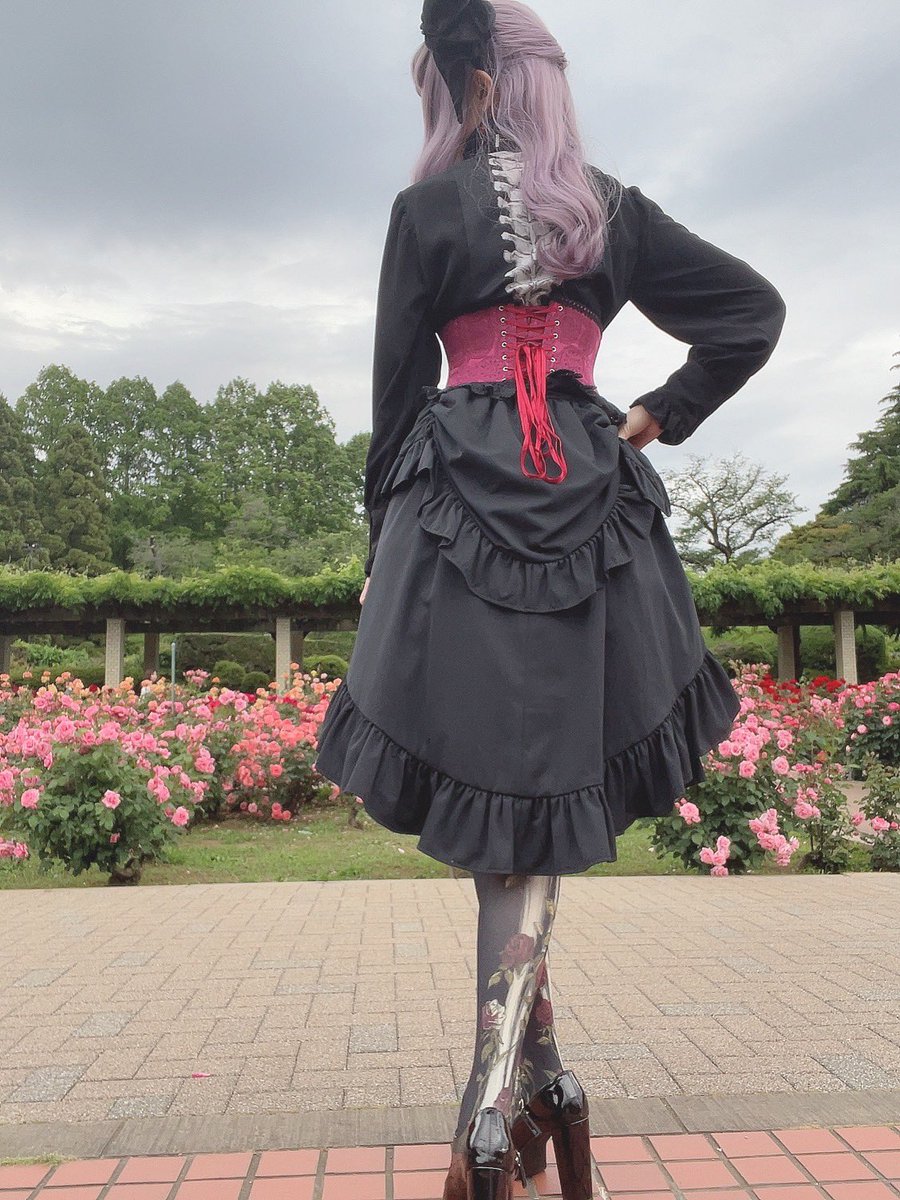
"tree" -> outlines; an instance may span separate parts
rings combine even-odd
[[[104,392],[95,384],[79,378],[65,366],[49,365],[41,370],[36,381],[27,388],[16,404],[16,411],[22,420],[26,436],[32,444],[39,459],[45,459],[69,423],[74,422],[96,435],[98,413]]]
[[[23,421],[9,405],[4,397],[0,394],[0,562],[38,565],[43,551],[42,529],[36,502],[35,477],[35,461],[32,447],[25,433]]]
[[[266,497],[289,523],[297,538],[345,530],[354,523],[358,489],[353,465],[336,442],[333,423],[312,387],[273,382],[263,395],[247,380],[236,379],[218,391],[211,413],[213,440],[211,458],[221,486],[221,501],[230,518],[238,513],[243,495]]]
[[[43,519],[44,539],[52,569],[94,575],[104,573],[112,568],[109,508],[101,460],[85,427],[73,422],[59,430],[56,442],[39,469],[38,502]]]
[[[900,383],[879,401],[888,408],[878,420],[873,430],[864,432],[849,447],[859,452],[851,457],[845,467],[845,479],[821,507],[822,514],[833,515],[857,510],[882,494],[893,491],[900,485]],[[891,369],[900,369],[900,362]]]
[[[781,561],[794,562],[804,559],[815,562],[868,563],[878,560],[892,560],[900,557],[900,387],[899,383],[880,401],[887,407],[872,430],[861,433],[849,448],[858,452],[847,461],[842,481],[812,520],[794,529],[779,541],[772,554]],[[900,362],[893,369],[900,369]]]
[[[692,456],[686,469],[671,476],[666,483],[673,512],[682,515],[683,522],[673,536],[682,559],[696,569],[704,570],[719,562],[745,563],[758,560],[766,552],[775,533],[797,512],[802,510],[795,495],[786,489],[787,476],[765,472],[761,465],[749,461],[739,452],[712,464],[701,456]]]

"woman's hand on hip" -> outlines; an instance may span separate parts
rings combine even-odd
[[[658,438],[662,432],[662,427],[659,423],[642,405],[638,404],[629,408],[626,413],[626,421],[618,428],[618,436],[626,439],[638,449],[642,449],[648,444]]]
[[[364,586],[360,594],[359,598],[359,602],[361,605],[364,603],[366,595],[369,585],[370,577],[367,576]]]

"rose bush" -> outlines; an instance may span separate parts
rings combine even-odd
[[[708,865],[713,875],[746,872],[772,859],[781,867],[789,864],[800,845],[799,834],[805,830],[811,845],[800,866],[828,873],[847,869],[852,852],[854,827],[841,784],[848,774],[844,761],[854,737],[863,738],[860,715],[883,711],[889,717],[897,690],[897,676],[891,674],[871,684],[854,685],[820,676],[804,684],[773,679],[766,664],[732,664],[737,673],[733,682],[742,704],[730,735],[702,760],[707,779],[692,786],[676,804],[674,813],[654,821],[655,841],[660,848],[674,854],[687,866]],[[881,749],[896,733],[882,734],[877,748]],[[882,730],[893,730],[893,719],[882,723]],[[847,729],[850,722],[858,726],[848,735]]]
[[[0,828],[22,842],[40,861],[60,861],[77,875],[94,864],[111,875],[111,882],[137,882],[143,863],[164,857],[168,846],[199,815],[237,812],[256,819],[289,821],[297,806],[337,795],[339,790],[312,770],[318,729],[338,680],[327,681],[296,671],[290,691],[280,695],[262,688],[254,697],[222,688],[203,690],[206,680],[195,673],[176,693],[174,704],[165,681],[145,681],[138,696],[127,682],[117,689],[88,688],[65,672],[52,684],[46,671],[38,689],[11,686],[8,676],[0,677]]]

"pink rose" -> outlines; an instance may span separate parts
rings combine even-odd
[[[739,775],[743,778],[752,778],[756,772],[756,767],[754,762],[746,760],[741,762],[739,769]]]
[[[23,808],[30,809],[35,809],[38,805],[40,794],[39,790],[35,788],[29,788],[24,791],[21,798],[21,804]]]
[[[518,933],[511,936],[504,947],[501,958],[501,965],[505,968],[516,967],[527,963],[533,958],[535,941],[533,937],[524,933]]]
[[[790,769],[789,763],[786,757],[782,756],[777,756],[772,762],[772,768],[778,775],[786,775]]]
[[[172,823],[177,826],[185,826],[188,822],[190,818],[189,811],[183,806],[179,806],[172,815]]]
[[[121,802],[121,798],[118,792],[108,789],[105,792],[102,798],[102,802],[108,809],[114,809],[118,807]]]

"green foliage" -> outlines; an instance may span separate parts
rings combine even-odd
[[[777,664],[777,636],[769,629],[759,626],[737,627],[723,634],[708,636],[707,644],[724,667],[732,660],[758,664],[765,663],[774,669]]]
[[[229,609],[244,606],[309,605],[319,607],[356,606],[365,580],[361,562],[355,560],[338,569],[328,567],[314,577],[288,578],[262,568],[227,568],[185,580],[173,580],[161,577],[147,578],[134,572],[114,571],[94,577],[0,567],[0,613],[20,613],[54,607],[75,610],[86,607],[115,616],[121,604],[136,609],[150,606],[173,610],[191,607],[202,613],[217,607]]]
[[[222,659],[214,664],[212,673],[213,679],[217,679],[221,686],[236,690],[240,689],[246,673],[242,664],[232,660]]]
[[[858,774],[864,774],[872,763],[878,762],[892,769],[900,769],[900,711],[897,707],[900,691],[890,675],[870,683],[859,695],[859,705],[848,711],[847,745],[847,762],[853,766]]]
[[[347,630],[319,631],[308,633],[305,638],[305,654],[310,655],[336,654],[348,661],[357,639],[357,632],[354,628]]]
[[[219,659],[227,659],[240,663],[245,672],[252,671],[266,674],[268,682],[274,678],[274,641],[269,634],[188,634],[177,634],[177,659],[179,670],[194,669],[211,671]]]
[[[667,816],[656,818],[653,823],[653,841],[658,850],[675,856],[687,871],[705,870],[699,858],[701,847],[708,846],[714,848],[718,837],[724,835],[730,839],[730,851],[727,863],[729,874],[742,874],[762,867],[768,858],[748,823],[770,807],[772,800],[771,779],[761,772],[752,779],[712,774],[704,781],[689,787],[684,796],[699,807],[702,819],[699,823],[688,824],[676,809]]]
[[[304,657],[304,670],[313,671],[325,674],[332,678],[343,678],[346,674],[348,665],[346,660],[337,655],[313,655]]]
[[[44,531],[43,540],[52,567],[92,575],[102,574],[111,567],[111,529],[109,521],[109,503],[106,495],[102,464],[84,427],[71,423],[60,430],[58,438],[38,470],[38,504]]]
[[[161,858],[178,833],[160,804],[148,793],[145,773],[138,770],[117,744],[108,742],[94,747],[55,745],[53,769],[44,774],[40,801],[34,809],[18,805],[0,812],[7,826],[13,821],[31,850],[43,862],[60,862],[76,876],[94,865],[123,882],[137,882],[142,864]],[[117,793],[121,800],[116,808],[108,808],[101,799],[109,789]]]
[[[900,385],[896,385],[882,400],[885,410],[873,429],[862,433],[850,446],[856,452],[845,465],[845,478],[820,509],[814,520],[794,529],[775,546],[774,555],[789,562],[803,557],[813,561],[871,562],[896,559],[900,554]]]
[[[682,519],[673,538],[684,563],[703,571],[722,561],[740,563],[758,560],[768,548],[776,530],[785,525],[800,508],[793,493],[786,488],[787,476],[766,473],[760,464],[750,462],[739,452],[724,459],[710,462],[702,456],[692,455],[685,469],[670,475],[666,482],[673,513]]]
[[[833,630],[826,626],[802,628],[800,642],[800,657],[803,674],[809,676],[824,674],[834,678],[836,673],[836,659]],[[880,629],[870,626],[856,626],[855,637],[859,681],[868,681],[876,679],[887,671],[889,666],[886,637]]]
[[[47,553],[43,548],[43,531],[37,506],[35,483],[36,463],[31,445],[26,436],[22,420],[0,394],[0,561],[39,565]]]
[[[267,689],[272,681],[269,673],[261,671],[249,671],[244,675],[240,690],[246,693],[253,694],[260,688]]]
[[[895,766],[890,767],[872,756],[866,763],[865,773],[868,789],[860,807],[867,821],[877,823],[870,845],[870,866],[873,871],[900,872],[900,775]],[[878,821],[887,823],[889,829],[878,828]]]
[[[824,604],[864,608],[885,597],[900,594],[900,560],[846,568],[805,563],[793,565],[771,560],[739,566],[720,563],[701,577],[691,570],[687,572],[701,620],[709,624],[722,606],[731,605],[766,619],[773,619],[782,612],[784,605],[814,601]],[[723,622],[716,629],[720,631],[731,626]]]

